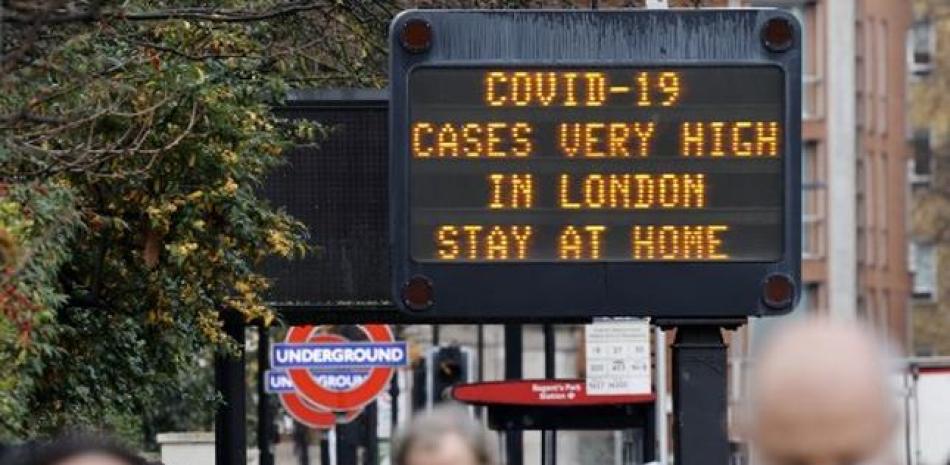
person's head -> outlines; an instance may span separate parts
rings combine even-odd
[[[399,431],[393,449],[394,465],[496,465],[495,450],[491,436],[479,423],[471,418],[464,409],[458,406],[441,406],[413,418],[403,431]]]
[[[766,465],[858,465],[881,457],[893,432],[896,418],[887,376],[890,361],[883,344],[865,329],[855,324],[833,322],[823,319],[813,319],[791,325],[779,331],[756,360],[752,381],[752,401],[748,431],[754,451]]]
[[[8,463],[18,465],[146,465],[147,462],[115,441],[99,435],[80,433],[66,435],[48,442],[36,442],[21,446],[20,450],[10,456]]]

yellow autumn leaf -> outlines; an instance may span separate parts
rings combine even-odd
[[[238,189],[238,185],[233,179],[229,178],[228,178],[223,187],[223,189],[226,193],[230,194],[234,194]]]

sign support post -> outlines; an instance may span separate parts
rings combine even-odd
[[[268,396],[266,391],[264,374],[270,367],[269,355],[270,351],[270,330],[261,322],[258,326],[258,343],[257,364],[258,368],[257,385],[258,402],[257,407],[258,422],[257,427],[257,439],[259,454],[259,465],[274,465],[274,457],[271,447],[271,436],[273,428],[273,419]]]
[[[246,395],[244,336],[244,322],[242,316],[235,311],[224,309],[221,312],[225,333],[234,340],[238,348],[238,355],[218,352],[215,357],[215,383],[217,391],[222,394],[222,401],[216,410],[215,421],[215,465],[246,464],[246,439],[245,426],[246,416],[245,393]]]
[[[721,333],[723,326],[708,323],[701,324],[678,324],[673,347],[673,384],[675,456],[678,464],[687,465],[728,464],[730,452],[726,428],[727,422],[727,351]]]
[[[522,332],[522,326],[515,324],[506,324],[504,328],[505,379],[512,380],[522,379],[522,351],[523,347]],[[505,432],[505,449],[506,459],[505,463],[508,465],[523,465],[523,435],[521,431],[513,430],[509,430]]]
[[[654,338],[656,359],[655,372],[655,385],[656,401],[654,405],[654,442],[653,447],[654,453],[653,458],[665,465],[669,462],[668,439],[668,419],[666,409],[668,396],[667,391],[667,350],[666,334],[664,328],[657,327],[654,331]]]
[[[546,323],[543,327],[544,353],[545,379],[555,379],[555,365],[556,351],[554,326]],[[542,433],[542,465],[555,465],[557,462],[557,430],[544,430]]]

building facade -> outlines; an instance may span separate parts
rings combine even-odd
[[[910,2],[900,0],[730,0],[729,6],[770,6],[789,9],[803,25],[802,154],[802,252],[803,278],[800,303],[789,318],[754,320],[732,336],[730,399],[735,408],[746,398],[745,372],[754,362],[755,351],[776,326],[810,314],[865,322],[900,348],[909,351],[911,329],[910,317],[911,285],[907,244],[911,197],[907,187],[907,163],[911,157],[908,124],[907,32],[914,22]],[[733,439],[741,443],[742,438],[733,427]],[[731,415],[741,410],[730,408]]]
[[[753,362],[756,349],[778,325],[811,314],[865,322],[905,352],[950,352],[950,344],[945,336],[950,327],[950,290],[943,291],[948,298],[936,300],[939,267],[950,272],[950,249],[941,248],[917,226],[933,224],[916,206],[924,194],[908,189],[908,162],[914,160],[909,113],[911,97],[934,104],[933,93],[948,94],[948,75],[926,78],[908,77],[907,62],[915,56],[908,48],[908,31],[918,30],[926,15],[943,18],[943,41],[947,40],[948,1],[937,0],[667,0],[669,7],[775,7],[790,10],[803,26],[802,139],[802,285],[800,302],[791,316],[777,319],[754,319],[738,331],[726,334],[731,349],[730,398],[734,408],[745,398],[745,372]],[[946,193],[943,199],[950,199],[950,167],[942,178],[927,177],[927,186],[940,185]],[[603,7],[622,7],[664,2],[599,1]],[[938,121],[927,115],[917,118],[948,128],[946,109]],[[950,147],[950,134],[943,134],[943,147]],[[945,219],[950,209],[946,200],[941,206]],[[950,222],[946,222],[944,244],[950,236]],[[950,108],[950,98],[945,98],[941,108]],[[909,313],[914,293],[915,317]],[[926,38],[921,43],[933,44],[936,39]],[[912,236],[917,248],[906,245]]]
[[[908,181],[913,201],[911,232],[909,252],[913,277],[912,340],[913,354],[919,356],[950,355],[950,283],[950,200],[950,122],[950,3],[943,0],[916,0],[913,5],[914,21],[908,36],[907,55],[910,95],[911,123],[913,138],[913,154],[908,167]]]
[[[906,34],[912,23],[911,5],[902,0],[758,0],[729,3],[735,6],[772,6],[789,9],[800,19],[804,30],[803,83],[802,224],[803,278],[800,303],[795,313],[827,314],[837,318],[864,320],[904,348],[909,341],[908,308],[910,289],[906,242],[907,238],[908,196],[905,182],[909,149],[907,123]],[[747,340],[752,345],[767,334],[774,323],[765,321],[751,324]]]

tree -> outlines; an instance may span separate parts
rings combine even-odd
[[[281,152],[291,144],[313,143],[319,127],[276,119],[271,110],[290,87],[346,83],[348,87],[384,85],[385,27],[395,8],[385,1],[131,1],[3,0],[0,99],[0,293],[0,437],[25,437],[79,424],[96,425],[138,435],[146,413],[160,410],[160,400],[172,398],[209,347],[226,348],[229,342],[220,329],[218,312],[224,309],[267,322],[274,318],[262,299],[268,283],[254,268],[267,255],[301,255],[306,232],[300,223],[267,204],[255,191],[267,171],[281,162]]]
[[[0,0],[0,297],[0,402],[0,439],[50,433],[72,424],[94,425],[119,430],[136,438],[165,411],[189,411],[188,407],[162,408],[171,399],[186,397],[209,408],[215,397],[193,382],[209,349],[226,349],[230,343],[219,327],[219,311],[238,311],[248,320],[271,321],[275,317],[262,298],[268,283],[255,269],[267,255],[301,255],[308,230],[258,197],[256,189],[269,169],[281,163],[281,152],[291,144],[318,142],[320,127],[276,118],[271,111],[290,87],[383,87],[386,82],[386,38],[389,21],[399,9],[410,6],[471,7],[584,7],[590,3],[565,0],[475,0],[402,2],[394,0]],[[640,1],[604,2],[603,6],[639,6]]]

